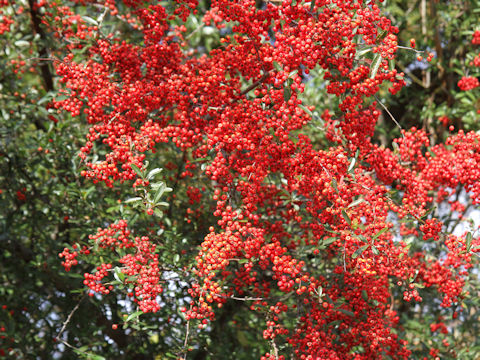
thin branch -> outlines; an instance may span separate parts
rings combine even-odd
[[[186,328],[186,332],[183,346],[181,358],[179,359],[183,360],[187,360],[186,359],[188,351],[187,345],[188,347],[188,342],[190,327],[190,320],[191,319],[187,320]],[[190,305],[190,310],[192,309],[192,305]]]
[[[226,296],[219,294],[215,294],[216,297],[220,297],[226,299],[231,299],[241,301],[262,301],[267,300],[266,298],[254,297],[242,297],[244,298],[233,296]]]
[[[62,341],[62,342],[64,341],[60,339],[61,334],[62,335],[70,321],[73,315],[77,310],[79,307],[81,303],[85,298],[87,296],[83,296],[80,300],[72,310],[68,316],[61,329],[56,337],[56,339]]]
[[[269,71],[263,74],[261,78],[249,86],[244,90],[240,93],[240,95],[244,95],[246,94],[257,87],[258,86],[269,76],[272,71],[273,70],[269,70]]]
[[[272,339],[271,342],[273,349],[273,353],[275,360],[278,360],[279,358],[278,353],[278,349],[277,347],[274,339]]]
[[[32,21],[33,29],[40,37],[46,43],[46,36],[41,26],[41,19],[38,13],[35,8],[35,0],[28,0],[29,6],[29,10]],[[54,91],[53,77],[47,62],[40,65],[43,80],[47,91]],[[48,58],[48,53],[47,49],[45,46],[41,46],[38,52],[41,58]]]
[[[193,31],[188,35],[185,38],[185,40],[187,40],[191,38],[195,33],[202,29],[205,25],[205,23],[203,23],[199,26]]]
[[[374,96],[375,98],[384,109],[394,122],[398,127],[401,130],[403,130],[399,123],[397,121],[385,105],[379,100],[377,96]],[[401,133],[402,135],[402,137],[404,137],[403,133]]]

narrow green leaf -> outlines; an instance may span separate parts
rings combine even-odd
[[[125,276],[125,275],[121,270],[119,267],[115,267],[114,270],[114,277],[117,281],[122,282],[124,282]]]
[[[131,314],[126,318],[125,322],[128,322],[139,317],[142,313],[143,315],[143,311],[137,311]]]
[[[366,243],[368,242],[364,235],[359,234],[359,235],[356,236],[361,240],[361,241]]]
[[[380,54],[377,53],[374,57],[372,62],[371,65],[370,77],[371,79],[375,78],[376,75],[383,59]]]
[[[134,164],[130,164],[131,169],[135,171],[135,172],[139,177],[143,179],[143,174],[139,167]]]
[[[357,48],[355,56],[358,59],[362,57],[369,52],[372,51],[372,48],[370,47],[366,48],[359,49]]]
[[[291,96],[291,88],[288,86],[284,86],[284,94],[283,92],[284,101],[287,102],[290,100]]]
[[[349,166],[347,170],[349,173],[353,170],[355,166],[356,160],[357,159],[353,158],[352,159]]]
[[[302,104],[298,104],[299,109],[300,108],[306,113],[311,116],[313,116],[312,110],[311,112],[307,107]]]
[[[334,237],[330,237],[322,240],[322,245],[328,245],[336,241],[338,239]]]
[[[166,186],[164,185],[166,184],[162,183],[161,184],[158,189],[154,197],[154,203],[157,203],[158,201],[161,197],[165,191]]]
[[[419,270],[416,270],[414,277],[411,281],[411,283],[415,282],[416,279],[419,273]]]
[[[355,259],[363,253],[370,245],[371,244],[366,244],[368,245],[365,245],[356,250],[352,255],[352,259]]]
[[[354,317],[354,313],[348,310],[344,309],[338,309],[338,311],[344,314],[349,316]]]
[[[55,97],[55,101],[58,102],[63,101],[70,98],[69,96],[65,95],[62,95]]]
[[[471,232],[468,232],[466,236],[466,251],[469,252],[471,248],[472,244],[472,236]]]
[[[362,298],[366,301],[368,301],[368,295],[366,291],[367,290],[362,290]]]
[[[161,172],[162,172],[163,169],[159,168],[154,168],[156,169],[153,169],[149,172],[147,176],[147,180],[148,180],[152,179],[155,175]]]
[[[365,199],[361,198],[354,200],[353,202],[348,205],[347,209],[354,207],[365,201]]]
[[[394,70],[395,68],[395,60],[394,61],[393,59],[388,61],[389,63],[389,70]]]
[[[379,255],[379,251],[373,244],[372,246],[372,251],[374,255]]]
[[[389,228],[388,226],[382,229],[372,237],[372,240],[374,240],[378,238],[378,237],[390,229]]]
[[[93,24],[94,25],[98,26],[98,22],[94,19],[90,17],[86,16],[82,16],[82,19],[89,23]]]
[[[346,214],[345,210],[342,210],[342,214],[345,220],[348,224],[350,227],[351,225],[351,220],[347,213]]]
[[[283,71],[283,69],[279,63],[275,61],[274,60],[273,65],[276,71],[281,72]]]
[[[23,47],[30,46],[30,42],[25,40],[19,40],[14,42],[15,46],[19,47]]]
[[[124,201],[124,203],[128,203],[135,202],[142,200],[142,198],[140,197],[132,197],[134,198],[130,198]]]

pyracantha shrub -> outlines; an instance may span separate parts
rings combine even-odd
[[[142,175],[150,155],[173,143],[185,156],[185,169],[178,178],[207,179],[208,187],[189,185],[187,191],[191,206],[208,198],[215,206],[203,208],[218,219],[205,232],[191,269],[190,302],[184,311],[186,321],[198,320],[201,328],[215,320],[215,310],[239,299],[252,302],[249,310],[265,320],[261,332],[273,350],[264,359],[284,359],[285,343],[298,359],[408,359],[411,353],[403,336],[396,305],[400,302],[422,302],[422,292],[430,288],[436,291],[440,308],[458,306],[467,293],[463,290],[473,254],[480,250],[478,238],[466,231],[462,234],[447,233],[447,226],[429,210],[461,193],[474,204],[480,203],[480,135],[473,132],[452,134],[444,143],[432,145],[426,131],[414,128],[402,131],[389,149],[371,140],[382,111],[378,96],[383,88],[394,95],[405,85],[404,75],[395,68],[398,29],[381,13],[378,1],[299,1],[267,2],[260,8],[254,0],[214,0],[202,21],[222,34],[219,46],[206,53],[189,48],[185,22],[196,11],[197,1],[178,1],[167,6],[154,2],[126,1],[121,5],[128,8],[128,23],[142,36],[139,42],[127,41],[118,34],[102,35],[101,29],[65,7],[47,1],[43,5],[55,20],[45,25],[65,39],[91,39],[80,61],[72,53],[54,63],[64,93],[51,103],[53,108],[86,118],[91,127],[80,155],[85,167],[81,175],[112,188],[116,183],[131,182],[135,188],[149,189],[149,180]],[[130,288],[130,296],[143,312],[157,312],[164,274],[159,263],[159,248],[146,236],[133,236],[123,219],[91,235],[89,247],[82,250],[67,249],[61,254],[66,271],[97,253],[109,258],[85,275],[85,284],[91,291],[106,295],[115,288],[106,280],[117,274]],[[325,136],[321,143],[313,142],[306,126],[318,115],[313,105],[301,102],[312,69],[322,68],[325,91],[339,98],[338,108],[322,111]],[[464,77],[457,84],[462,91],[478,88],[478,78]],[[466,209],[461,200],[450,204],[461,217]],[[120,13],[114,2],[107,3],[111,16]],[[82,48],[82,43],[70,41],[69,50]],[[445,331],[440,323],[431,325],[432,332]],[[202,214],[189,209],[190,222]],[[151,215],[154,211],[147,197],[143,199]],[[478,44],[476,32],[471,43]],[[441,251],[428,253],[434,247]]]

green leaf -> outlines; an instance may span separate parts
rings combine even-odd
[[[20,47],[24,47],[29,46],[32,44],[28,41],[24,40],[19,40],[14,42],[15,46]]]
[[[154,203],[157,203],[158,201],[161,197],[165,191],[166,186],[165,185],[164,183],[161,183],[154,197]]]
[[[93,354],[89,353],[90,354],[87,354],[89,360],[106,360],[106,358],[100,355]]]
[[[123,283],[125,278],[125,274],[123,273],[119,267],[115,267],[114,270],[114,278],[118,281]]]
[[[336,241],[338,239],[334,237],[328,237],[330,238],[323,239],[321,244],[324,245],[328,245]]]
[[[388,226],[382,229],[372,237],[372,240],[375,240],[376,239],[381,235],[389,230],[389,227]]]
[[[283,92],[284,101],[287,102],[290,100],[291,96],[291,88],[288,86],[284,86],[284,94]]]
[[[361,198],[354,200],[353,202],[348,205],[347,209],[354,207],[360,204],[361,203],[365,202],[365,199]]]
[[[273,67],[274,67],[276,71],[281,72],[283,71],[283,69],[279,63],[275,61],[273,63]]]
[[[357,234],[358,239],[359,239],[363,242],[367,243],[368,242],[364,235],[359,234],[358,236]]]
[[[143,315],[143,311],[137,311],[131,314],[126,318],[125,322],[130,322],[130,321],[135,319],[139,317],[142,313]]]
[[[466,236],[466,251],[469,252],[471,248],[472,244],[472,236],[471,232],[468,232]]]
[[[90,17],[86,16],[82,16],[82,19],[89,23],[94,25],[97,26],[98,26],[98,22],[94,19]]]
[[[390,60],[388,61],[389,65],[389,70],[394,70],[395,68],[395,60]]]
[[[368,295],[366,291],[367,290],[362,290],[362,298],[366,301],[368,301]]]
[[[290,72],[288,77],[291,78],[292,78],[298,73],[298,69],[295,69],[297,70],[292,70],[294,71]]]
[[[373,244],[372,246],[372,251],[374,255],[379,255],[379,251]]]
[[[365,245],[355,251],[352,255],[352,259],[355,259],[363,253],[370,245],[371,244],[366,244],[368,245]]]
[[[173,260],[174,263],[178,263],[180,259],[180,255],[179,254],[175,254]]]
[[[348,223],[349,226],[351,226],[351,220],[349,216],[348,215],[345,210],[342,210],[342,215],[347,223]]]
[[[383,59],[380,54],[377,53],[374,57],[372,63],[371,62],[370,77],[371,79],[375,78],[376,75]]]
[[[154,168],[156,169],[152,169],[148,174],[146,178],[148,180],[152,179],[155,175],[163,171],[163,169],[159,168]]]
[[[311,112],[307,107],[302,104],[298,104],[299,109],[300,108],[306,113],[311,116],[313,116],[312,110]]]
[[[349,173],[353,170],[355,166],[356,160],[355,158],[352,158],[351,162],[347,170]]]
[[[62,95],[55,97],[55,101],[58,102],[63,101],[70,98],[69,96],[65,95]]]
[[[130,164],[131,169],[135,171],[135,172],[139,177],[143,179],[143,177],[144,177],[142,172],[139,167],[134,164]]]
[[[348,310],[344,309],[338,309],[338,311],[344,314],[349,316],[354,317],[354,313]]]
[[[358,46],[356,52],[355,57],[358,59],[362,57],[369,52],[372,51],[372,48],[370,47],[358,49]]]
[[[124,203],[129,203],[136,202],[142,200],[142,198],[140,197],[132,197],[134,198],[130,198],[124,201]]]

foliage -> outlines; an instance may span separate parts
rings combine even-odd
[[[224,1],[95,1],[24,0],[13,2],[0,0],[1,85],[0,238],[0,358],[165,359],[337,359],[478,358],[478,253],[480,249],[476,207],[480,200],[480,137],[478,130],[479,105],[480,30],[477,26],[478,1],[364,1]]]

